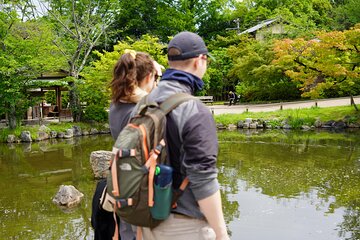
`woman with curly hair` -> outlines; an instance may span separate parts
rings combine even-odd
[[[126,126],[129,121],[132,110],[140,99],[145,96],[157,86],[157,82],[162,75],[161,69],[164,68],[151,58],[149,54],[141,52],[136,52],[132,50],[125,50],[125,52],[116,63],[113,70],[113,77],[110,85],[112,92],[110,109],[109,114],[109,120],[111,135],[115,141],[121,130]],[[119,233],[122,240],[131,240],[135,239],[135,234],[131,225],[118,219],[115,223],[113,212],[105,211],[100,204],[100,199],[106,185],[106,179],[98,182],[93,199],[92,208],[92,225],[95,231],[94,240],[111,240],[115,232],[115,224],[119,222]]]
[[[121,130],[125,127],[129,120],[130,114],[137,102],[146,95],[156,86],[158,79],[161,75],[161,66],[156,62],[146,53],[131,51],[127,51],[127,53],[123,54],[114,67],[113,78],[111,83],[112,95],[112,102],[110,106],[109,120],[111,133],[114,139],[116,139]]]

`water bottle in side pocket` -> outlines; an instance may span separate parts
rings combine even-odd
[[[173,170],[171,166],[160,164],[156,168],[154,182],[154,205],[151,209],[151,214],[154,219],[163,220],[169,216],[171,208],[172,194],[172,174]]]

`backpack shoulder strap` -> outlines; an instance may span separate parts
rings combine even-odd
[[[189,94],[185,93],[177,93],[169,97],[163,102],[160,105],[160,107],[165,114],[165,115],[167,114],[174,109],[179,105],[184,102],[191,100],[197,100],[197,98]]]
[[[178,106],[182,103],[183,103],[190,100],[198,100],[197,98],[189,94],[185,93],[177,93],[169,97],[163,102],[160,105],[160,107],[165,114],[166,115],[167,114]],[[185,177],[180,186],[174,193],[172,201],[172,207],[175,208],[177,200],[178,200],[184,191],[187,186],[189,182],[189,178]]]
[[[137,104],[138,108],[136,110],[136,114],[134,115],[144,115],[144,114],[149,107],[158,107],[159,105],[155,102],[149,102],[148,97],[148,95],[144,96]]]

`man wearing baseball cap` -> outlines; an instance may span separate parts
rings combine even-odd
[[[198,100],[191,100],[181,104],[167,115],[166,139],[168,158],[173,168],[173,186],[176,190],[186,176],[189,180],[189,184],[177,202],[177,207],[173,210],[169,218],[153,229],[143,228],[143,236],[145,240],[206,240],[210,239],[223,240],[229,240],[223,215],[216,165],[218,150],[218,146],[215,123],[212,115],[207,107]],[[207,69],[208,50],[202,38],[193,32],[182,32],[174,36],[168,45],[168,58],[170,68],[165,71],[158,87],[148,95],[149,101],[162,102],[170,96],[180,92],[187,93],[192,95],[203,88],[204,83],[202,79]]]

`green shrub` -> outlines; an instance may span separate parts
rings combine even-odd
[[[90,105],[86,107],[86,108],[83,115],[83,119],[89,121],[103,122],[107,122],[108,120],[108,114],[104,108],[103,106],[97,105]]]
[[[281,126],[281,120],[274,118],[276,119],[270,119],[267,121],[267,125],[272,127],[273,128],[277,128],[275,127]]]
[[[0,142],[6,142],[7,140],[8,135],[14,135],[18,138],[20,138],[21,134],[21,132],[25,131],[29,131],[31,136],[32,140],[35,140],[37,137],[38,130],[39,126],[18,126],[17,128],[13,129],[6,128],[0,129]]]

